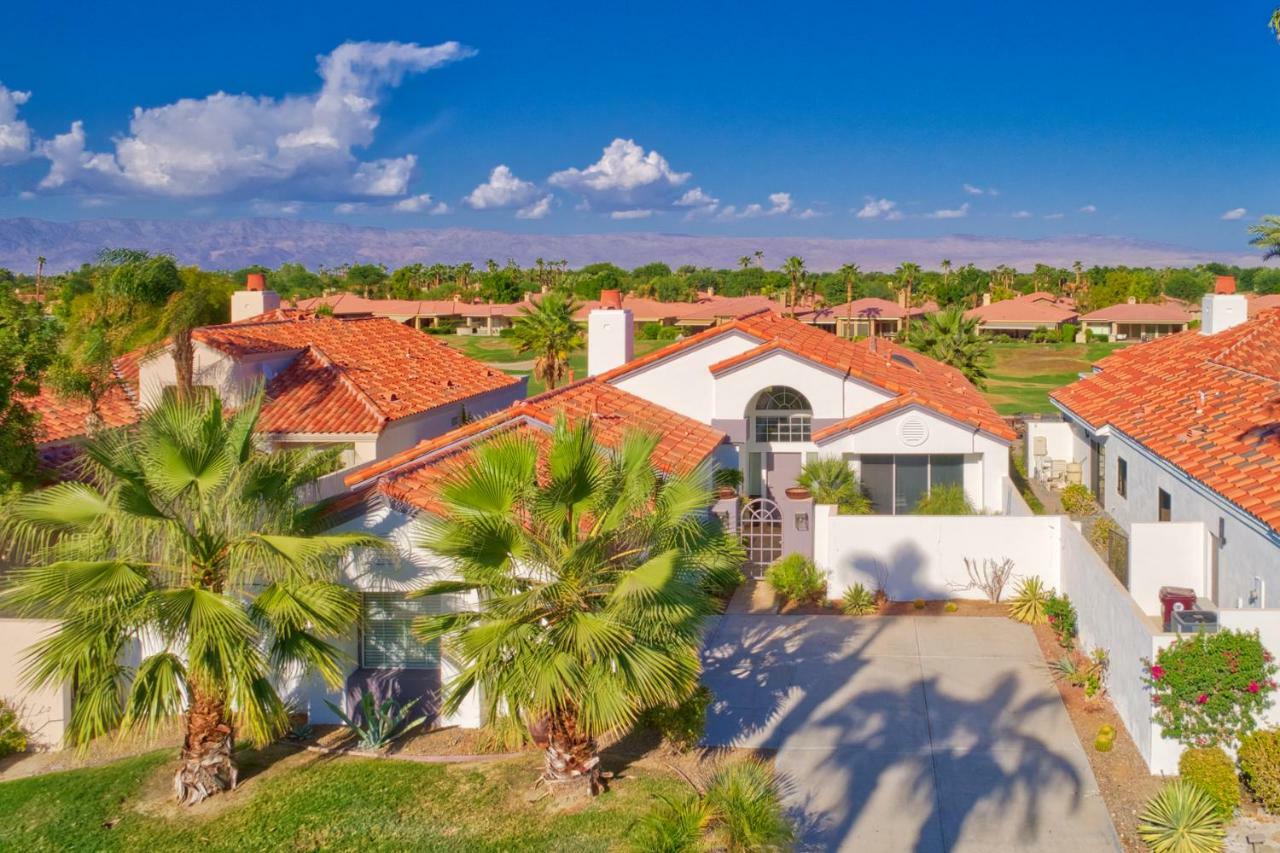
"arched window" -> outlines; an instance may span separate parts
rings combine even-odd
[[[787,442],[810,441],[811,432],[812,408],[806,398],[796,390],[785,386],[772,386],[764,390],[757,396],[754,408],[754,433],[756,442]]]

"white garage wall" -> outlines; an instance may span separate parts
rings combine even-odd
[[[23,725],[32,736],[32,745],[43,748],[55,749],[60,748],[66,725],[70,719],[72,707],[72,691],[67,687],[53,687],[34,690],[24,687],[22,676],[25,666],[25,657],[30,646],[54,630],[58,623],[51,620],[16,618],[0,618],[0,697],[18,709]]]

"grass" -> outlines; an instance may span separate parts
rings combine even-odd
[[[365,850],[502,851],[613,848],[626,838],[636,818],[652,808],[656,796],[679,792],[683,783],[671,774],[632,765],[607,794],[589,802],[584,799],[560,806],[549,798],[529,802],[541,756],[533,755],[495,763],[450,766],[296,753],[278,747],[259,753],[243,753],[241,788],[187,811],[172,803],[169,785],[175,755],[166,749],[96,767],[0,783],[0,849],[34,851],[91,850],[197,850],[201,852],[257,850]]]
[[[529,375],[527,367],[520,366],[532,361],[533,355],[517,353],[513,342],[509,338],[449,335],[437,338],[468,356],[494,365],[514,375]],[[586,350],[576,350],[570,356],[570,365],[576,378],[585,377],[587,369]],[[636,357],[647,354],[673,342],[641,339],[634,341],[634,353]],[[544,390],[543,384],[531,376],[528,385],[528,394],[532,396]]]
[[[992,345],[995,362],[987,382],[986,397],[1000,414],[1013,414],[1057,411],[1047,396],[1051,391],[1075,381],[1081,373],[1089,371],[1093,363],[1123,345],[1110,343],[1068,344],[997,343]]]

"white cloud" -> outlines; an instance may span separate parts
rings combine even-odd
[[[601,158],[595,163],[582,169],[570,168],[553,173],[547,180],[550,184],[579,196],[588,208],[619,212],[666,209],[672,206],[683,197],[682,187],[692,175],[686,172],[676,172],[657,151],[646,151],[633,140],[616,138],[603,150]]]
[[[549,214],[554,197],[550,194],[546,194],[527,206],[520,208],[515,214],[517,218],[534,220],[541,219]]]
[[[1012,218],[1019,219],[1024,219],[1031,218],[1032,214],[1026,210],[1020,210],[1012,213]]]
[[[336,205],[333,209],[335,213],[345,215],[357,213],[365,209],[366,204],[362,202],[344,202]]]
[[[1239,207],[1237,208],[1231,209],[1223,213],[1220,218],[1229,221],[1239,220],[1245,217],[1247,213],[1247,208]]]
[[[872,197],[866,197],[864,206],[855,212],[856,218],[867,219],[883,218],[895,221],[903,218],[903,214],[897,208],[897,203],[885,198],[876,199]]]
[[[1097,212],[1097,207],[1092,204],[1088,204],[1079,208],[1079,212],[1085,214],[1092,214]]]
[[[414,155],[360,161],[354,152],[373,143],[383,92],[398,85],[406,74],[421,72],[474,55],[474,51],[452,41],[432,46],[391,42],[347,42],[319,58],[320,89],[313,94],[276,98],[219,92],[200,99],[185,98],[160,107],[135,108],[127,135],[115,140],[113,153],[87,151],[83,125],[76,121],[68,132],[40,146],[40,153],[51,161],[50,171],[40,185],[47,188],[76,187],[89,191],[127,192],[172,197],[207,197],[243,195],[301,197],[320,199],[389,198],[405,195],[418,161]]]
[[[28,123],[18,118],[18,107],[26,103],[30,97],[30,92],[11,90],[0,84],[0,165],[10,165],[27,159],[32,153],[31,134]]]
[[[447,214],[452,212],[452,208],[445,202],[441,201],[431,207],[427,214],[434,216]]]
[[[926,216],[929,218],[938,219],[950,219],[963,218],[967,216],[971,205],[967,202],[962,204],[959,208],[936,210]]]
[[[651,209],[632,209],[630,210],[620,210],[611,212],[609,217],[615,220],[628,220],[649,218],[655,212]]]
[[[983,189],[974,185],[965,182],[962,187],[965,192],[972,195],[983,195],[984,191]]]
[[[819,211],[813,208],[807,208],[797,213],[797,218],[804,220],[819,218],[827,215],[825,212]]]
[[[1064,218],[1064,214],[1060,212],[1045,215],[1043,218],[1047,220],[1058,220]]]
[[[28,190],[24,190],[19,193],[18,196],[21,200],[32,200],[37,197],[36,193]]]
[[[687,220],[699,217],[712,215],[719,207],[720,199],[712,196],[704,191],[701,187],[695,187],[685,192],[679,199],[674,202],[675,207],[689,209],[684,218]]]
[[[775,192],[768,196],[769,205],[767,207],[759,203],[751,203],[739,211],[735,206],[726,207],[721,213],[719,218],[727,219],[734,218],[741,219],[783,215],[792,212],[794,205],[790,193],[782,192]]]
[[[404,198],[393,203],[392,208],[395,212],[414,213],[426,211],[435,213],[437,208],[441,206],[443,202],[433,205],[433,196],[424,193]],[[441,212],[448,212],[448,208],[446,204]]]
[[[257,200],[252,203],[252,208],[255,213],[265,216],[278,216],[283,215],[290,216],[298,214],[302,209],[303,205],[299,201],[279,202],[264,200]]]
[[[521,180],[513,174],[509,167],[501,164],[493,168],[486,182],[477,186],[463,201],[470,207],[478,210],[515,208],[529,205],[538,195],[538,188],[533,182]]]

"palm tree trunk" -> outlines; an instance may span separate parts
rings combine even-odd
[[[232,757],[234,740],[233,731],[228,719],[225,699],[192,685],[190,703],[186,719],[186,731],[180,765],[174,777],[175,796],[182,805],[194,805],[212,796],[236,787],[238,772]]]
[[[548,719],[548,744],[544,755],[545,761],[544,780],[553,783],[564,783],[585,779],[591,796],[601,792],[601,778],[596,741],[578,731],[574,714],[568,710],[552,714]]]

